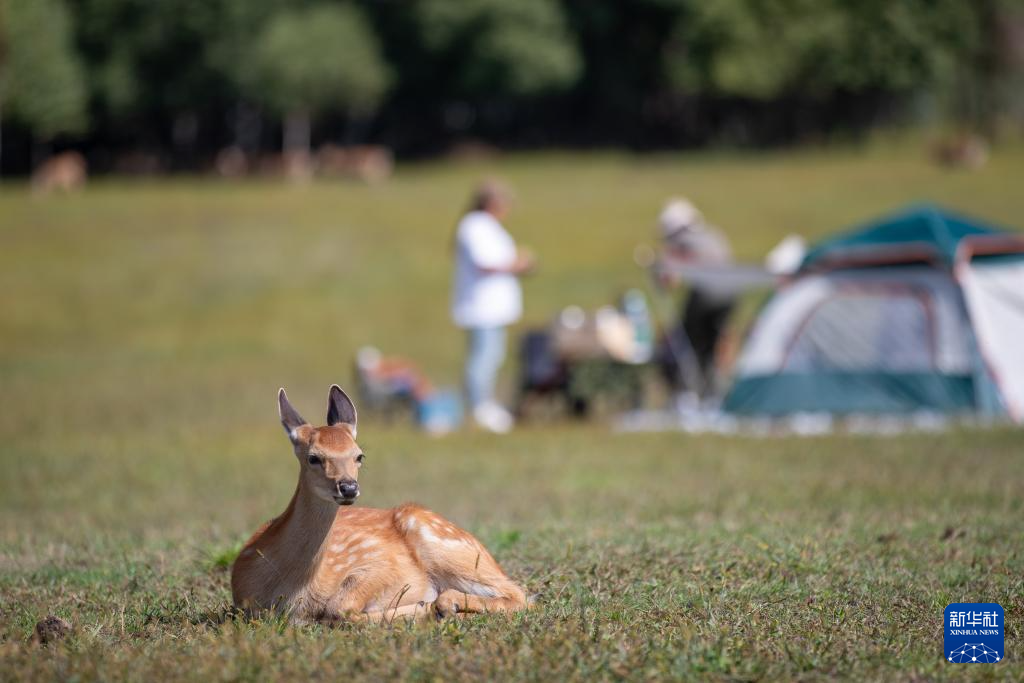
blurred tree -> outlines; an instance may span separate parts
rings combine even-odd
[[[712,3],[691,1],[683,18],[678,22],[667,55],[668,69],[675,84],[683,89],[697,92],[707,89],[728,95],[765,100],[796,94],[826,97],[838,91],[859,92],[866,91],[905,92],[926,86],[947,75],[967,44],[977,35],[977,24],[969,3],[962,0],[904,0],[896,4],[885,0],[720,0]]]
[[[62,0],[0,0],[0,107],[12,119],[27,127],[39,140],[48,141],[60,134],[83,133],[87,127],[85,72],[73,47],[69,16]]]
[[[115,162],[124,150],[184,168],[195,168],[227,143],[255,151],[269,142],[263,131],[264,112],[283,115],[288,144],[306,147],[314,116],[326,134],[349,133],[373,111],[371,135],[405,153],[435,153],[466,136],[499,145],[625,145],[650,148],[715,144],[774,144],[846,131],[855,133],[908,112],[918,118],[943,113],[961,123],[985,130],[1008,110],[1024,117],[1024,0],[547,0],[413,0],[0,0],[0,94],[5,115],[23,125],[7,125],[7,169],[25,170],[30,164],[32,142],[89,124],[90,134],[83,139],[92,159]],[[82,106],[84,69],[89,108]]]
[[[1021,98],[1024,82],[1024,0],[975,0],[971,6],[975,31],[958,37],[963,58],[958,60],[942,94],[952,120],[961,130],[970,129],[981,132],[990,137],[996,137],[998,120],[1003,116],[1016,114],[1019,121],[1024,113],[1024,102]]]
[[[109,143],[156,149],[170,147],[185,165],[193,162],[193,153],[200,137],[202,123],[216,123],[227,104],[230,91],[220,73],[209,65],[206,50],[226,28],[226,0],[76,0],[74,5],[77,40],[90,72],[91,103],[101,136]]]
[[[367,115],[375,110],[389,87],[391,76],[380,55],[375,34],[359,10],[351,4],[317,5],[302,9],[281,11],[271,17],[254,41],[251,63],[253,78],[247,86],[251,97],[285,115],[284,148],[308,152],[312,116],[337,108],[353,116]]]
[[[969,0],[904,0],[896,4],[885,0],[720,0],[713,3],[685,0],[685,8],[677,19],[665,52],[665,68],[669,83],[677,91],[710,102],[728,103],[741,114],[739,125],[742,129],[769,123],[795,137],[848,125],[860,131],[872,125],[881,111],[891,114],[914,95],[944,88],[975,42],[984,39],[975,8]]]
[[[252,56],[255,52],[254,37],[260,35],[270,17],[289,6],[289,0],[264,0],[260,2],[249,0],[217,0],[220,4],[220,15],[218,19],[218,31],[206,45],[205,60],[210,68],[226,80],[233,101],[228,116],[231,132],[232,144],[249,151],[255,150],[259,146],[262,129],[262,111],[253,103],[264,101],[260,95],[260,73],[252,66]]]
[[[403,3],[362,0],[382,37],[387,58],[399,77],[378,121],[380,136],[402,150],[434,154],[461,140],[486,140],[500,144],[513,144],[528,139],[533,145],[556,134],[583,66],[577,38],[559,0],[419,0]]]
[[[628,2],[595,2],[591,0],[563,0],[570,23],[577,35],[584,62],[582,77],[574,90],[575,108],[584,114],[573,117],[567,135],[577,136],[580,143],[626,144],[640,146],[656,146],[666,144],[665,130],[659,125],[661,118],[677,118],[679,111],[661,111],[657,102],[667,88],[665,74],[665,50],[673,28],[685,14],[688,0],[632,0]]]
[[[555,0],[518,0],[512,3],[501,0],[421,0],[412,6],[422,43],[435,62],[445,64],[448,81],[454,94],[470,97],[495,94],[530,95],[571,85],[579,75],[582,63],[572,35],[566,25],[561,9]]]

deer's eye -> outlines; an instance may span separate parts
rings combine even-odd
[[[361,464],[363,463],[365,458],[365,454],[361,453],[357,455],[355,459],[357,463]]]
[[[308,459],[309,465],[317,466],[322,464],[322,460],[319,456],[315,455],[309,455]]]

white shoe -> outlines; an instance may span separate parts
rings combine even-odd
[[[504,434],[510,431],[514,423],[514,419],[510,413],[495,402],[488,402],[478,405],[473,411],[473,417],[478,426],[491,432],[499,434]]]
[[[673,406],[676,412],[681,415],[684,415],[700,411],[701,405],[700,398],[695,392],[689,391],[683,391],[676,394],[673,398]]]

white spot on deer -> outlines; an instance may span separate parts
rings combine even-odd
[[[362,549],[366,549],[378,545],[378,541],[372,538],[367,538],[359,543],[352,546],[351,550],[354,552]]]
[[[452,582],[452,586],[456,589],[471,595],[488,598],[495,598],[500,596],[500,593],[493,587],[477,582],[462,578],[458,578]]]
[[[429,529],[426,527],[419,532],[422,539],[429,543],[435,543],[440,541],[439,537],[436,535]]]

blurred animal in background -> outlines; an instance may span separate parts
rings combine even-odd
[[[315,175],[315,159],[306,149],[286,149],[281,156],[283,175],[285,179],[294,183],[305,183],[310,181]]]
[[[951,168],[962,168],[972,170],[980,168],[987,162],[989,154],[988,144],[979,136],[969,133],[961,133],[944,139],[932,144],[931,155],[934,162],[939,165]]]
[[[51,156],[37,168],[32,177],[32,188],[35,193],[43,195],[56,191],[65,193],[81,189],[86,183],[88,174],[86,160],[80,153],[73,151],[68,151]]]
[[[469,139],[457,142],[450,147],[446,154],[446,158],[452,161],[462,163],[476,163],[494,161],[503,156],[500,148],[477,139]]]
[[[232,568],[231,582],[234,606],[253,616],[277,613],[295,622],[337,623],[349,621],[389,623],[400,617],[407,620],[441,618],[465,613],[508,612],[526,609],[530,604],[523,588],[510,579],[479,540],[434,512],[410,503],[389,509],[352,507],[360,493],[359,472],[366,456],[357,442],[357,413],[353,403],[341,388],[334,384],[329,391],[326,427],[314,427],[304,420],[291,405],[283,388],[278,393],[279,415],[300,467],[298,486],[286,511],[260,528],[244,546]]]
[[[304,150],[290,150],[282,154],[265,154],[255,157],[236,146],[224,148],[217,154],[212,168],[221,177],[232,178],[243,177],[251,173],[267,176],[283,176],[292,181],[304,182],[316,177],[350,179],[372,184],[378,184],[390,178],[394,169],[394,158],[390,149],[383,146],[366,145],[345,147],[328,144],[322,146],[312,155]]]
[[[328,144],[319,148],[316,157],[317,174],[324,177],[337,177],[357,179],[370,184],[380,183],[390,178],[393,172],[394,164],[393,154],[389,148],[383,146],[369,145],[342,147]]]
[[[214,161],[214,169],[218,176],[228,178],[234,178],[243,177],[249,173],[251,166],[249,157],[241,147],[235,145],[221,149],[218,153]]]
[[[154,176],[165,173],[168,169],[160,154],[154,152],[136,149],[118,155],[114,158],[111,170],[114,174],[128,176]]]

